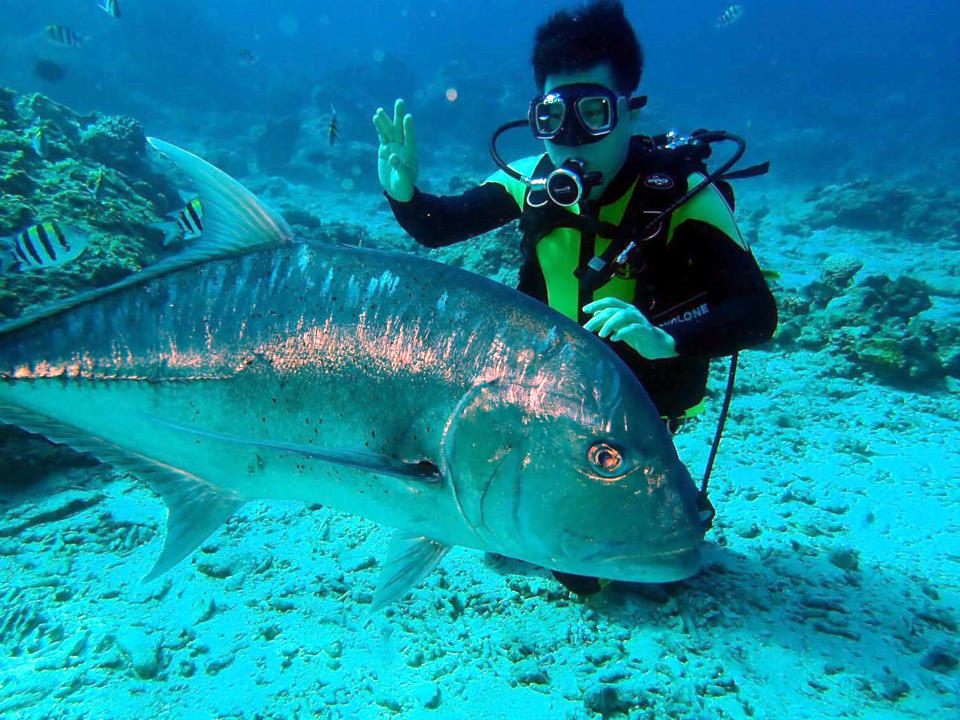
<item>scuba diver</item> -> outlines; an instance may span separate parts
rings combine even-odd
[[[500,169],[480,185],[456,196],[435,196],[419,191],[415,126],[401,99],[396,100],[393,119],[380,107],[372,120],[379,135],[378,175],[396,220],[418,243],[433,248],[463,241],[519,219],[523,259],[517,289],[546,303],[602,337],[636,374],[673,434],[702,408],[711,357],[732,356],[724,419],[738,351],[771,339],[777,324],[776,302],[733,217],[734,196],[727,180],[766,173],[767,164],[728,173],[745,149],[742,139],[722,131],[695,131],[685,138],[671,132],[656,138],[632,134],[632,124],[647,98],[634,96],[643,68],[642,50],[619,1],[596,0],[576,10],[555,12],[536,32],[532,61],[538,95],[531,101],[527,118],[505,124],[494,133],[489,149]],[[545,146],[543,154],[505,164],[496,149],[498,135],[516,127],[528,127]],[[587,595],[602,589],[599,579],[553,572],[559,581],[576,594]],[[735,141],[739,150],[717,170],[709,173],[705,164],[713,143]],[[706,482],[722,429],[721,419],[701,491],[703,507],[714,511],[706,497]]]

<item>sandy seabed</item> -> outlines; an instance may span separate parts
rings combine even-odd
[[[389,530],[324,508],[260,502],[248,504],[186,561],[151,584],[139,582],[161,547],[164,506],[144,485],[103,465],[59,472],[6,499],[0,507],[0,718],[572,718],[856,718],[959,717],[960,493],[960,400],[951,380],[944,390],[920,395],[865,379],[832,377],[824,353],[770,349],[742,353],[734,406],[710,488],[718,514],[698,577],[667,587],[613,586],[586,601],[577,600],[540,569],[462,549],[455,549],[406,601],[376,613],[369,606]],[[867,234],[848,233],[807,248],[768,235],[755,250],[772,267],[815,268],[825,252],[859,252],[873,270],[897,275],[903,262],[894,250],[884,254]],[[677,438],[678,450],[697,477],[707,456],[718,401],[712,410]],[[711,388],[722,389],[725,364],[717,362]],[[933,260],[921,272],[936,273],[944,263]]]

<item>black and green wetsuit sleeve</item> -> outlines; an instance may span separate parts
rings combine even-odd
[[[403,229],[422,245],[433,248],[440,247],[456,243],[492,230],[520,217],[520,212],[517,203],[502,185],[494,183],[485,183],[456,196],[435,196],[415,189],[413,198],[408,202],[399,202],[386,195],[395,217]]]
[[[708,310],[701,314],[695,312],[678,314],[655,322],[674,337],[677,354],[684,356],[723,356],[768,340],[773,336],[778,320],[776,303],[752,254],[746,246],[741,246],[715,226],[700,221],[688,221],[677,229],[668,251],[674,257],[669,266],[682,269],[690,286],[700,291],[702,301],[695,299],[687,307],[702,307]]]

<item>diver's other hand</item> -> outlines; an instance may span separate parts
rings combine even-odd
[[[609,297],[584,305],[583,311],[594,315],[584,326],[588,331],[596,331],[600,337],[625,342],[642,356],[652,360],[676,357],[675,341],[669,333],[655,326],[633,305],[616,298]]]
[[[372,120],[379,136],[378,165],[378,173],[381,184],[390,197],[399,202],[407,202],[412,199],[418,175],[417,150],[413,119],[412,115],[406,113],[404,100],[398,98],[395,102],[393,121],[382,108],[378,108]]]

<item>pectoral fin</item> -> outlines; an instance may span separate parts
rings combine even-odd
[[[398,532],[391,541],[387,559],[382,568],[373,602],[373,609],[378,609],[403,597],[422,579],[431,571],[449,550],[449,546],[426,537]]]
[[[440,483],[443,479],[436,465],[426,460],[415,462],[408,462],[385,455],[361,449],[349,448],[324,448],[315,446],[256,439],[249,439],[216,432],[193,428],[168,421],[151,415],[150,419],[174,430],[188,434],[240,445],[288,452],[323,461],[408,480],[414,480],[431,484]]]

